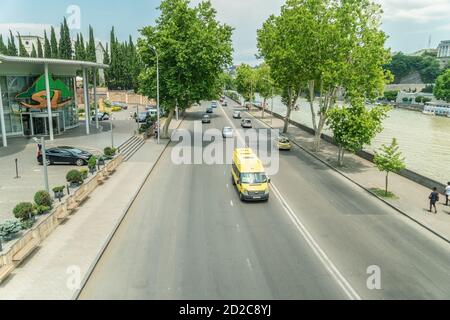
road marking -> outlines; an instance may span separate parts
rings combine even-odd
[[[240,231],[240,225],[238,224],[237,223],[236,227],[239,233],[240,233],[241,229]]]
[[[229,184],[226,184],[226,188],[229,189]]]
[[[230,203],[233,208],[234,206],[234,204],[232,200],[231,199]]]
[[[314,239],[310,233],[297,216],[273,182],[271,184],[271,188],[288,216],[299,232],[327,270],[342,289],[350,300],[361,300],[361,298],[322,249]],[[225,116],[234,128],[235,129],[237,128],[222,108],[221,109]],[[239,137],[243,142],[243,138],[238,130],[237,132]],[[254,118],[252,115],[246,112],[248,114]]]
[[[253,268],[251,262],[249,258],[247,258],[247,264],[251,272],[252,270],[253,272]]]

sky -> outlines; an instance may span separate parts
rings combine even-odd
[[[93,26],[96,38],[101,41],[108,42],[110,29],[114,25],[119,39],[126,40],[130,34],[135,38],[139,36],[139,29],[144,26],[153,24],[159,13],[157,9],[160,0],[134,0],[130,1],[114,0],[42,0],[38,1],[22,0],[1,0],[0,9],[0,34],[7,35],[9,29],[22,34],[42,35],[44,29],[48,30],[52,24],[58,29],[63,17],[67,17],[71,26],[73,35],[80,31],[87,34],[89,25]],[[450,39],[450,0],[374,0],[382,5],[384,10],[383,23],[382,27],[389,37],[387,44],[394,52],[399,51],[410,53],[429,47],[429,41],[431,36],[431,47],[436,48],[440,41]],[[234,59],[235,64],[244,63],[256,64],[256,31],[271,14],[278,14],[285,0],[210,0],[216,9],[218,18],[221,22],[229,24],[235,28],[233,39],[235,52]],[[193,6],[202,0],[191,0]]]

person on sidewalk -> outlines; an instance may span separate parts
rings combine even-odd
[[[433,207],[436,215],[437,213],[436,203],[439,202],[439,194],[436,187],[434,187],[432,192],[429,197],[430,203],[430,208],[429,212],[432,212]]]
[[[448,182],[448,184],[445,190],[446,198],[446,206],[449,206],[450,196],[450,182]]]

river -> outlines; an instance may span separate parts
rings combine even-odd
[[[392,109],[383,124],[384,130],[373,141],[372,145],[366,147],[365,149],[372,153],[384,144],[390,144],[393,138],[397,138],[401,150],[404,156],[408,169],[445,184],[450,180],[450,118],[424,115],[422,113],[403,109]],[[301,110],[292,112],[292,120],[308,126],[312,128],[311,114],[309,104],[306,100],[301,100],[299,104]],[[275,97],[273,104],[273,109],[275,113],[285,116],[287,109],[282,103],[280,97]],[[271,99],[268,102],[268,109],[271,109]],[[259,97],[256,101],[262,101]],[[325,132],[330,134],[329,129]]]

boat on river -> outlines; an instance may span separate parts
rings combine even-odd
[[[423,114],[428,115],[437,116],[450,117],[450,105],[440,104],[433,104],[431,103],[424,106]]]

